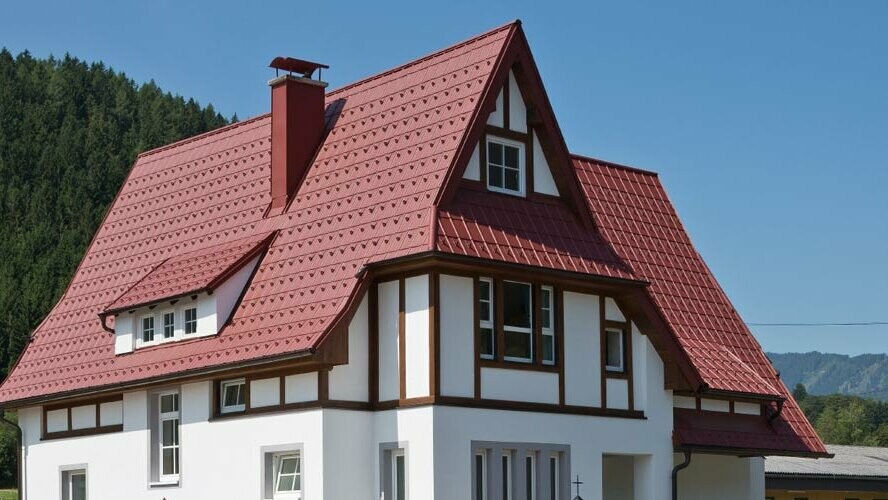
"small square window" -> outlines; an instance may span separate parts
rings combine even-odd
[[[220,391],[221,413],[241,412],[245,410],[245,385],[245,379],[223,381],[220,385]]]
[[[523,196],[525,187],[523,154],[524,150],[524,145],[518,142],[496,138],[487,140],[487,178],[488,190]]]
[[[153,342],[155,334],[155,320],[153,315],[141,317],[142,339],[143,342]]]
[[[165,339],[173,338],[175,334],[175,313],[171,311],[163,313],[163,335]]]
[[[184,309],[184,334],[192,334],[197,332],[197,312],[196,307],[191,307]]]
[[[612,372],[624,372],[625,369],[624,364],[625,355],[624,350],[624,333],[621,329],[606,329],[606,370]]]
[[[75,469],[62,471],[62,500],[87,500],[87,477],[85,469]]]
[[[274,494],[273,498],[301,498],[301,460],[299,454],[279,454],[274,456]]]

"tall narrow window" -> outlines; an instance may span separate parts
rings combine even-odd
[[[512,500],[512,485],[511,462],[511,455],[507,453],[502,456],[502,460],[501,464],[502,468],[501,478],[502,482],[502,500]]]
[[[546,286],[542,286],[540,290],[541,303],[540,307],[541,317],[540,319],[542,332],[542,360],[544,364],[551,365],[555,363],[555,348],[554,325],[554,293],[552,287]]]
[[[152,342],[154,339],[155,331],[154,316],[152,315],[141,317],[142,334],[142,338],[143,342]]]
[[[393,500],[407,500],[407,495],[406,466],[404,450],[394,450],[392,453],[392,495]]]
[[[532,288],[530,284],[510,281],[502,282],[503,298],[504,355],[506,360],[514,361],[531,362],[533,355],[532,302],[531,298]]]
[[[224,413],[241,412],[245,410],[246,386],[245,379],[230,380],[221,382],[219,391],[221,404],[220,411]]]
[[[474,500],[487,500],[487,486],[486,453],[483,451],[477,451],[474,456]]]
[[[606,331],[606,370],[610,372],[621,372],[625,371],[624,362],[625,355],[624,350],[624,333],[621,329],[609,328]]]
[[[87,500],[86,470],[82,469],[76,470],[67,470],[62,472],[62,500]]]
[[[525,500],[536,500],[536,474],[535,459],[534,455],[530,454],[525,457]]]
[[[273,498],[276,499],[280,498],[295,499],[301,498],[301,462],[299,454],[279,454],[274,456],[275,480],[274,494]]]
[[[522,196],[524,195],[525,185],[524,161],[523,156],[524,145],[518,142],[495,138],[490,138],[487,142],[487,184],[489,190]]]
[[[559,474],[560,470],[559,465],[559,459],[557,455],[554,455],[549,458],[549,489],[550,499],[555,500],[559,499],[559,480],[560,482]]]
[[[487,278],[482,278],[478,280],[479,333],[480,337],[478,340],[480,357],[484,359],[493,359],[495,354],[494,333],[494,325],[493,316],[494,312],[493,291],[493,284],[491,280]]]
[[[179,406],[179,394],[175,392],[159,393],[159,426],[160,434],[159,438],[160,476],[161,481],[173,480],[178,478],[179,470],[179,425],[180,421]]]
[[[174,338],[175,333],[175,314],[173,311],[163,312],[163,335],[164,339]]]
[[[197,332],[197,311],[195,307],[192,307],[184,309],[184,334],[192,334]]]

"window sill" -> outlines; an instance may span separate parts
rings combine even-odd
[[[478,360],[481,367],[486,368],[511,369],[516,370],[523,370],[558,373],[559,371],[557,364],[537,364],[525,361],[516,361],[504,360],[504,361],[484,359],[483,358]]]
[[[170,480],[165,480],[159,481],[149,482],[149,488],[156,488],[175,487],[179,486],[179,479],[172,479]]]

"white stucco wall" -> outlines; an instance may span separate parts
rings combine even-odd
[[[440,378],[441,394],[449,396],[474,397],[474,319],[473,284],[472,278],[453,276],[441,274],[439,278],[440,340]]]
[[[378,396],[380,401],[399,399],[400,391],[399,360],[399,284],[397,280],[378,284],[378,334],[379,338],[378,369],[379,379]]]
[[[514,401],[523,401],[553,404],[558,404],[558,373],[492,368],[481,368],[481,397],[487,399]]]
[[[368,377],[369,363],[368,300],[365,294],[349,325],[348,332],[348,364],[335,366],[329,374],[329,398],[335,400],[358,401],[369,401]]]
[[[475,146],[475,147],[464,172],[463,178],[470,180],[479,181],[481,177],[480,176],[480,154],[479,150],[480,144]]]

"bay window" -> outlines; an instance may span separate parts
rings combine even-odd
[[[549,285],[540,285],[514,280],[502,280],[483,277],[477,279],[475,294],[476,302],[478,355],[481,360],[499,363],[505,362],[544,365],[546,370],[553,370],[556,363],[557,342],[556,329],[555,288]]]

